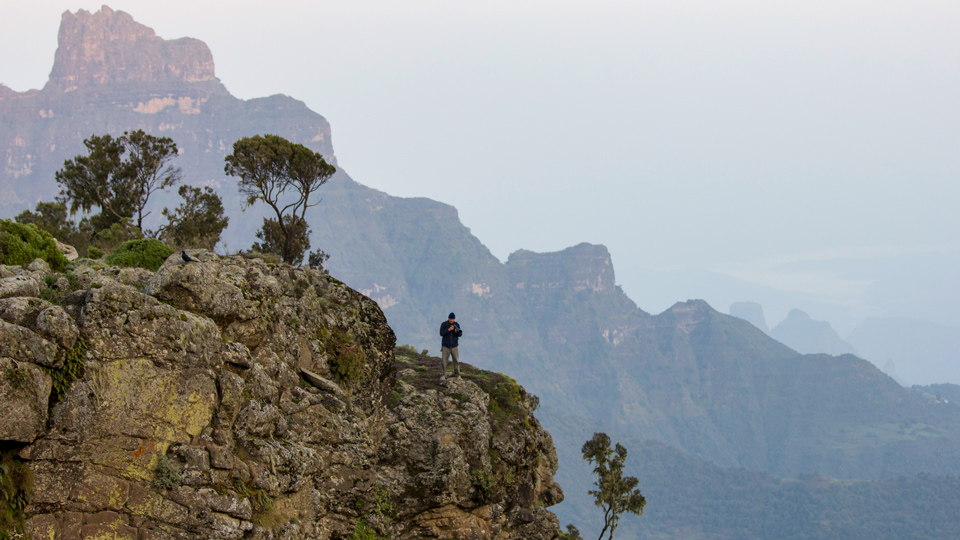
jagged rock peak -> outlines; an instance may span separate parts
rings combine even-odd
[[[615,276],[612,260],[609,252],[605,246],[583,243],[558,252],[546,253],[537,253],[526,250],[520,250],[511,254],[506,264],[513,285],[520,290],[570,288],[577,291],[589,289],[597,293],[614,291],[615,287]]]
[[[165,40],[157,36],[153,29],[136,22],[130,14],[104,6],[97,13],[91,13],[81,9],[75,13],[66,10],[62,16],[54,65],[45,89],[69,91],[82,87],[129,82],[154,82],[165,81],[194,82],[215,80],[213,57],[205,42],[191,38]]]

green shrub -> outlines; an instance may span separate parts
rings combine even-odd
[[[83,338],[79,338],[73,348],[64,352],[64,363],[62,367],[58,369],[48,368],[42,368],[51,376],[52,382],[52,389],[50,397],[51,406],[61,401],[70,387],[73,381],[82,378],[85,373],[85,360],[88,346],[87,341]]]
[[[6,536],[7,533],[21,533],[23,529],[23,510],[27,505],[33,490],[33,474],[31,469],[16,457],[16,450],[11,450],[0,454],[0,538],[17,537],[14,535]]]
[[[164,455],[160,455],[154,470],[155,474],[154,481],[154,485],[160,489],[168,489],[180,485],[182,478],[182,471]]]
[[[380,540],[385,537],[378,535],[376,531],[367,524],[365,519],[361,518],[356,522],[353,534],[349,538],[352,540]]]
[[[398,512],[394,502],[393,496],[387,488],[383,484],[378,484],[374,490],[374,512],[382,517],[387,518],[396,519]]]
[[[363,378],[367,369],[366,356],[361,346],[357,344],[354,337],[350,332],[340,328],[335,327],[330,331],[322,332],[320,338],[324,339],[329,360],[330,370],[339,380],[349,384]]]
[[[141,267],[155,272],[168,257],[174,253],[173,249],[158,240],[152,239],[129,240],[122,244],[107,257],[106,262],[111,265],[126,267]]]
[[[67,263],[65,256],[57,247],[56,242],[50,233],[42,230],[32,224],[23,224],[5,219],[0,221],[0,264],[11,265],[27,265],[35,259],[40,258],[47,262],[54,271],[62,271]]]
[[[89,246],[87,252],[87,257],[91,259],[98,259],[102,258],[104,254],[102,250],[95,246]]]
[[[474,469],[471,473],[471,483],[477,491],[476,492],[480,501],[485,503],[490,501],[495,483],[496,482],[493,476],[485,470],[481,469]]]
[[[140,240],[144,238],[142,231],[134,224],[130,218],[124,218],[119,222],[112,223],[109,227],[100,229],[94,234],[91,240],[91,245],[106,253],[111,253],[124,243],[134,240]]]
[[[56,305],[62,305],[64,298],[68,295],[82,288],[80,282],[74,274],[49,274],[44,277],[45,284],[48,286],[40,291],[40,297],[44,300],[48,301]],[[53,288],[57,281],[61,277],[67,278],[69,284],[66,290],[62,290]]]

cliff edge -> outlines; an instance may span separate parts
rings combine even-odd
[[[551,438],[532,414],[537,401],[509,377],[465,366],[463,380],[439,381],[438,360],[395,345],[395,337],[377,304],[322,272],[236,256],[223,258],[201,251],[198,263],[185,264],[174,254],[156,271],[110,267],[92,260],[78,260],[66,275],[52,274],[40,260],[25,268],[0,266],[0,448],[7,472],[20,470],[15,495],[0,501],[33,538],[174,538],[271,539],[408,538],[551,539],[560,535],[556,517],[545,508],[562,500],[563,494],[552,478],[558,462]]]

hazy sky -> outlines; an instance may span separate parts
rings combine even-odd
[[[221,81],[239,98],[283,93],[301,99],[331,122],[338,161],[357,181],[395,195],[430,197],[456,206],[464,223],[502,260],[515,249],[556,250],[584,241],[607,244],[613,254],[619,281],[643,309],[659,313],[674,301],[700,295],[725,312],[730,300],[781,294],[780,306],[767,303],[769,324],[776,324],[792,303],[826,319],[831,304],[851,321],[864,314],[923,316],[960,325],[956,304],[960,267],[960,1],[709,1],[601,2],[490,0],[483,2],[419,1],[114,1],[109,6],[129,13],[165,38],[197,37],[211,47]],[[99,3],[0,0],[0,81],[17,90],[42,87],[51,68],[61,12],[98,9]],[[931,265],[943,266],[928,283],[907,285]]]

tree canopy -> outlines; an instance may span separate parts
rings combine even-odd
[[[260,201],[268,205],[274,212],[276,217],[264,220],[264,226],[257,235],[263,242],[254,247],[269,248],[287,263],[296,264],[302,261],[305,250],[309,248],[309,229],[306,224],[306,210],[320,202],[310,202],[311,194],[318,190],[336,171],[335,167],[327,163],[321,155],[300,144],[296,144],[276,135],[259,135],[240,139],[233,144],[233,153],[225,157],[225,173],[230,176],[239,177],[238,188],[248,206]]]
[[[200,188],[183,185],[177,190],[183,201],[174,211],[166,208],[161,212],[168,219],[168,224],[159,232],[159,236],[167,243],[180,249],[188,247],[212,250],[219,241],[223,230],[228,224],[229,218],[225,216],[221,198],[209,187]]]
[[[604,433],[595,433],[592,439],[585,442],[582,448],[583,459],[594,465],[594,472],[599,478],[594,482],[598,489],[587,492],[595,498],[595,504],[603,510],[604,526],[597,540],[603,539],[604,533],[609,533],[608,540],[612,538],[621,516],[625,512],[641,515],[646,502],[645,498],[637,488],[639,481],[634,477],[623,477],[622,473],[628,450],[618,443],[612,450],[610,437]]]
[[[69,206],[70,213],[74,214],[79,210],[89,212],[95,207],[100,208],[100,215],[90,219],[96,231],[108,228],[126,218],[135,220],[136,227],[142,231],[143,219],[150,213],[145,211],[150,196],[157,191],[165,189],[179,182],[182,172],[170,162],[177,156],[177,145],[169,138],[150,135],[140,130],[125,133],[119,137],[108,135],[93,135],[83,141],[88,153],[65,161],[63,168],[56,173],[56,179],[61,187],[61,197]]]

